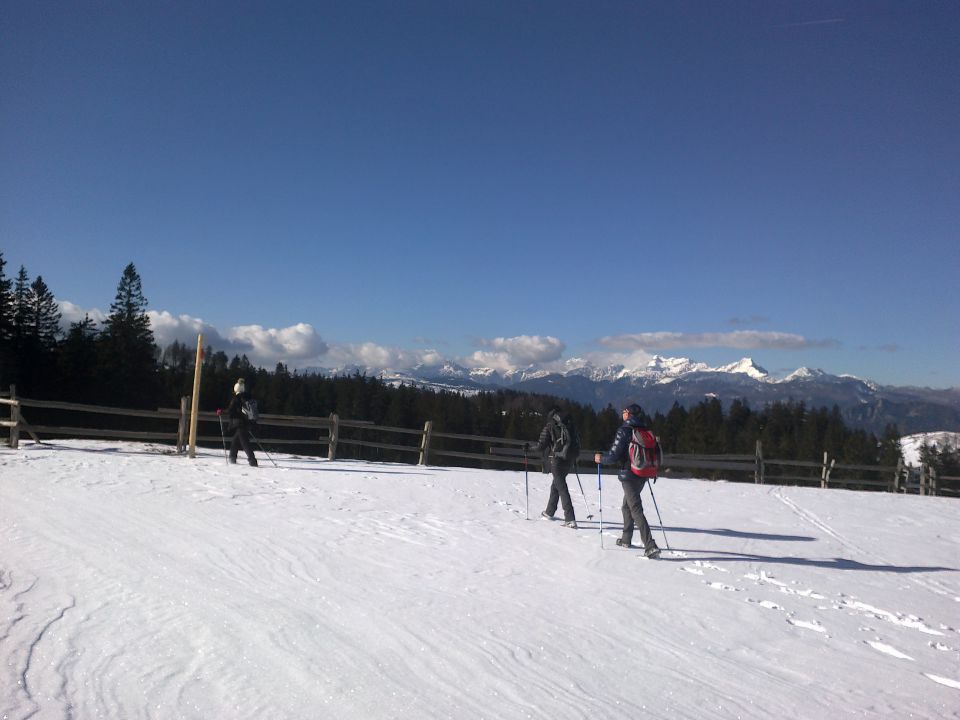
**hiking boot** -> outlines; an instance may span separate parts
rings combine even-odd
[[[563,526],[568,527],[575,529],[579,528],[578,527],[577,522],[574,520],[566,520],[563,522]]]
[[[632,548],[633,546],[629,541],[619,537],[616,541],[616,545],[626,548]]]
[[[644,553],[647,558],[655,559],[660,557],[661,552],[659,547],[655,546],[650,547],[645,549]]]
[[[552,520],[554,519],[553,515],[549,514],[545,511],[541,511],[541,517],[546,518],[544,519]]]

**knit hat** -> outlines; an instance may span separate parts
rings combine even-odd
[[[623,409],[626,411],[633,417],[639,417],[642,412],[642,408],[638,405],[634,403],[627,406]]]
[[[243,378],[239,378],[233,388],[235,394],[239,394],[245,391],[245,382]]]

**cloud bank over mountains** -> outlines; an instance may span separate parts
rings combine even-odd
[[[835,340],[812,340],[796,334],[767,331],[741,330],[717,333],[648,332],[601,337],[596,340],[597,349],[575,358],[563,358],[568,346],[554,336],[529,335],[474,339],[475,351],[463,357],[451,357],[431,348],[412,349],[381,345],[374,342],[340,344],[326,340],[310,323],[299,323],[283,328],[267,328],[255,324],[234,326],[223,332],[199,318],[184,314],[175,315],[165,311],[147,311],[157,344],[163,348],[176,341],[193,347],[200,332],[204,335],[204,344],[229,355],[245,355],[256,365],[271,368],[281,361],[290,368],[347,368],[352,367],[403,370],[423,366],[436,366],[452,363],[471,369],[484,368],[507,373],[533,366],[562,373],[585,365],[639,368],[647,365],[658,351],[714,347],[791,350],[836,347],[841,343]],[[99,325],[108,315],[99,309],[83,309],[68,301],[59,301],[64,329],[87,316]]]
[[[600,344],[608,347],[622,349],[628,348],[659,351],[696,348],[725,347],[740,349],[765,349],[794,350],[839,347],[839,341],[831,339],[812,340],[796,334],[788,333],[742,330],[722,333],[688,333],[662,332],[627,334],[600,338]]]

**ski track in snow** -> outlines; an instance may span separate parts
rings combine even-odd
[[[596,519],[573,531],[556,523],[527,523],[522,481],[514,484],[513,501],[492,498],[483,484],[461,484],[454,472],[418,476],[415,468],[364,470],[362,465],[305,463],[264,473],[241,466],[194,464],[166,456],[177,472],[146,474],[142,456],[78,451],[21,499],[24,528],[0,528],[0,547],[16,546],[13,562],[0,553],[0,687],[0,717],[129,718],[472,717],[790,717],[808,670],[768,663],[718,641],[728,630],[708,613],[696,619],[703,645],[695,650],[717,670],[694,675],[690,669],[690,646],[670,633],[671,607],[660,607],[658,585],[676,569],[699,606],[729,603],[722,613],[789,643],[815,643],[842,664],[846,655],[908,668],[930,685],[960,690],[960,681],[942,675],[960,659],[956,628],[846,594],[834,584],[829,590],[810,586],[827,572],[790,578],[792,566],[752,561],[745,567],[697,557],[691,550],[672,550],[638,570],[623,559],[643,554],[614,547],[613,534],[599,553]],[[538,548],[585,558],[580,577],[602,577],[613,600],[590,594],[590,613],[572,605],[583,599],[561,562],[541,563],[533,552]],[[795,516],[856,557],[878,560],[778,490],[772,495]],[[618,583],[638,574],[650,581],[621,586],[639,598],[649,621],[636,642],[623,643],[633,614]],[[641,686],[627,680],[641,669],[658,683],[676,688],[652,714]],[[539,519],[545,481],[539,478],[529,500],[531,521]],[[53,514],[62,525],[27,522],[64,501],[72,510]],[[23,453],[21,468],[66,451],[41,449]],[[746,677],[768,689],[760,708],[744,691]],[[908,576],[909,581],[939,595],[949,594],[941,583]],[[722,539],[748,557],[754,540]],[[684,696],[711,697],[712,707],[689,708]],[[438,510],[415,502],[422,492],[430,492]],[[503,545],[504,522],[515,541]],[[373,502],[378,493],[389,493],[390,503]],[[77,540],[96,527],[89,544]],[[549,587],[550,604],[542,602],[543,586]],[[510,587],[509,603],[498,595]],[[464,682],[481,675],[485,683]]]

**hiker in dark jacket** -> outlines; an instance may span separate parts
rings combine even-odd
[[[660,550],[653,539],[648,522],[644,516],[641,495],[646,479],[635,475],[630,468],[629,448],[634,428],[643,428],[644,424],[639,420],[642,410],[637,404],[631,404],[622,410],[623,424],[617,431],[609,452],[603,454],[595,453],[595,462],[599,464],[608,464],[621,463],[618,477],[622,484],[624,495],[622,507],[623,523],[623,535],[617,541],[617,545],[630,548],[635,525],[639,530],[646,557],[659,557]]]
[[[245,388],[245,381],[241,377],[234,386],[234,395],[227,409],[229,420],[229,429],[234,432],[231,442],[229,454],[229,462],[233,464],[237,462],[238,453],[240,448],[244,450],[250,466],[257,467],[258,463],[250,443],[250,423],[243,411],[243,404],[251,399]]]
[[[541,513],[542,517],[552,520],[559,504],[561,504],[564,512],[564,526],[577,528],[573,506],[565,478],[576,461],[579,450],[575,445],[573,433],[569,431],[563,432],[564,421],[561,417],[559,408],[553,407],[548,414],[548,420],[541,432],[536,450],[550,453],[550,467],[553,479],[546,509]],[[567,417],[567,423],[573,422]]]

